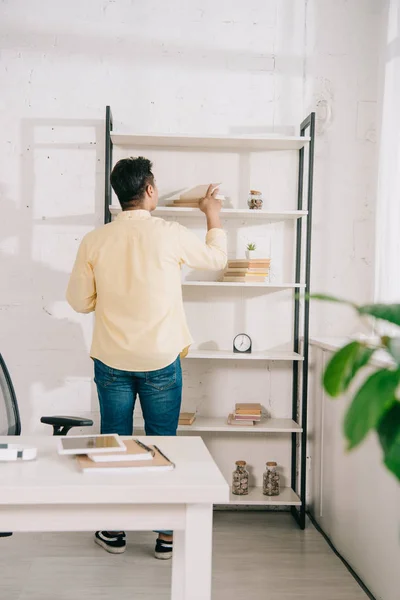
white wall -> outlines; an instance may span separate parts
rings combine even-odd
[[[381,133],[379,143],[379,181],[377,199],[375,295],[377,301],[390,302],[397,302],[400,295],[400,279],[393,274],[398,273],[398,258],[400,251],[400,205],[398,201],[400,190],[400,116],[398,108],[400,100],[400,0],[389,0],[385,32],[383,43],[383,49],[381,72],[382,115]]]
[[[352,390],[341,399],[331,399],[323,391],[320,384],[323,371],[331,356],[331,351],[316,346],[313,351],[310,403],[312,422],[309,431],[309,452],[311,456],[310,490],[311,494],[310,509],[317,521],[331,539],[338,550],[349,563],[378,600],[398,600],[400,585],[399,565],[400,561],[399,529],[400,525],[400,488],[394,476],[387,471],[382,462],[382,453],[376,436],[371,434],[361,446],[350,453],[346,453],[342,425],[344,416],[352,396]],[[362,374],[362,380],[367,376],[367,372]]]
[[[313,288],[365,301],[372,296],[373,250],[371,242],[375,176],[375,119],[381,3],[377,0],[266,0],[137,2],[85,0],[56,3],[49,0],[15,1],[0,4],[2,139],[0,150],[2,208],[0,254],[2,272],[0,298],[1,348],[15,380],[25,432],[46,430],[38,421],[44,413],[98,414],[88,350],[92,325],[91,317],[76,316],[64,302],[65,286],[81,236],[103,222],[104,114],[106,103],[112,106],[116,127],[145,132],[225,133],[278,131],[293,132],[311,109],[319,109],[319,135],[316,148]],[[185,364],[185,404],[224,415],[236,400],[260,399],[274,416],[290,416],[290,370],[282,365],[247,365],[244,369],[224,364]],[[290,307],[283,294],[228,298],[221,292],[214,293],[204,315],[193,290],[187,293],[189,318],[198,343],[216,341],[227,346],[239,328],[248,327],[259,346],[290,342]],[[211,441],[226,475],[241,452],[261,471],[263,462],[274,454],[286,469],[289,463],[287,442],[239,436],[235,442],[226,438]],[[269,206],[295,207],[295,168],[289,174],[290,158],[269,156],[263,181]],[[354,325],[352,317],[325,306],[314,306],[312,326],[319,333],[347,333]],[[168,181],[165,159],[156,157],[158,181],[163,189],[180,185],[185,178],[206,178],[206,166],[193,157]],[[287,231],[282,239],[273,227],[265,243],[274,253],[277,278],[291,273],[291,241]],[[243,164],[227,162],[220,168],[235,174],[242,173]],[[261,230],[241,231],[239,241],[255,234],[261,239]],[[326,107],[332,117],[325,123]]]

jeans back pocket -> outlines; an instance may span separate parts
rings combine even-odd
[[[146,383],[155,389],[159,391],[165,391],[175,386],[177,382],[177,361],[168,366],[162,369],[146,373]]]

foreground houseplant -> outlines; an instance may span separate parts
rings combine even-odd
[[[370,340],[351,341],[334,353],[325,370],[323,377],[323,387],[330,396],[337,397],[346,391],[358,372],[369,364],[377,350],[384,350],[391,359],[387,367],[377,369],[360,384],[347,411],[344,422],[344,433],[350,450],[358,446],[371,430],[376,430],[383,452],[385,466],[400,480],[400,336],[383,335]],[[349,305],[361,316],[365,315],[400,326],[400,304],[374,304],[361,306],[329,296],[317,294],[311,297],[315,299],[340,303]]]

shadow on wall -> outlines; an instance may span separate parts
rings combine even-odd
[[[20,197],[10,198],[0,184],[2,215],[0,227],[0,260],[2,265],[0,318],[1,350],[11,371],[20,407],[23,431],[30,432],[40,429],[39,419],[44,414],[90,414],[98,412],[97,399],[92,381],[92,367],[88,352],[91,336],[92,318],[75,314],[65,303],[65,293],[72,264],[78,246],[85,233],[103,222],[104,126],[103,121],[66,120],[22,120],[21,132]]]

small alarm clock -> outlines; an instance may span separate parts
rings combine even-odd
[[[233,344],[233,352],[236,353],[251,353],[252,351],[252,343],[251,338],[246,334],[242,333],[237,335],[234,339]]]

